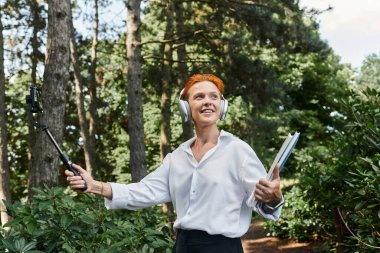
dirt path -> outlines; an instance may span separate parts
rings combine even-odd
[[[282,253],[286,252],[291,253],[303,253],[314,252],[321,245],[318,243],[301,243],[287,239],[280,239],[276,237],[271,237],[266,236],[268,232],[264,230],[263,225],[264,222],[261,220],[256,220],[251,226],[249,230],[242,238],[243,247],[245,253],[276,253],[280,252]]]

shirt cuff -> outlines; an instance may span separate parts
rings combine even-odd
[[[126,209],[128,205],[129,193],[129,191],[127,185],[118,183],[110,183],[112,190],[112,200],[108,199],[109,198],[104,198],[104,202],[105,206],[108,210],[113,209]]]
[[[284,199],[282,195],[281,198],[281,199],[279,203],[274,206],[268,205],[270,204],[263,203],[262,205],[262,209],[267,213],[272,213],[284,204]]]
[[[270,219],[276,221],[279,219],[282,209],[282,205],[271,213],[268,213],[264,212],[263,207],[263,205],[264,203],[257,201],[254,196],[255,188],[256,188],[255,186],[249,198],[247,199],[246,204],[247,206],[251,208],[260,215],[265,218]],[[283,195],[282,194],[281,201],[283,204],[284,200]]]
[[[263,206],[267,204],[261,202],[257,202],[256,206],[256,210],[255,211],[263,217],[271,220],[276,221],[279,219],[282,209],[284,201],[283,195],[280,203],[282,203],[277,209],[273,210],[273,212],[268,213],[264,211],[264,207]]]

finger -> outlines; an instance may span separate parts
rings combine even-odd
[[[83,180],[77,180],[73,181],[69,181],[70,186],[75,186],[83,184]]]
[[[255,199],[258,201],[265,202],[265,195],[259,191],[255,191]]]
[[[74,190],[79,190],[83,191],[83,187],[84,189],[86,185],[84,180],[79,180],[77,181],[71,181],[70,183],[70,187]]]
[[[265,197],[267,194],[265,190],[266,189],[263,189],[256,187],[255,192],[255,196],[257,196],[261,199],[265,198]]]
[[[267,191],[268,188],[269,187],[262,184],[258,183],[260,184],[256,184],[256,189],[261,190],[259,191],[263,192]]]
[[[73,187],[77,188],[85,185],[85,181],[83,180],[79,180],[75,181],[70,181],[70,186]]]
[[[65,170],[65,172],[64,172],[66,176],[70,177],[74,176],[73,172],[69,171],[70,170]]]
[[[86,171],[87,170],[85,170],[80,166],[76,164],[72,163],[72,167],[75,169],[81,174]]]
[[[273,202],[274,199],[272,195],[270,194],[265,193],[263,192],[257,191],[256,193],[255,191],[255,196],[256,200],[260,201],[264,203],[268,203]]]
[[[273,173],[272,180],[275,180],[280,178],[279,171],[279,164],[277,164],[274,169]]]
[[[259,180],[258,184],[263,186],[266,187],[270,187],[271,186],[271,182],[268,180],[264,178],[263,178]]]
[[[67,181],[71,182],[72,181],[76,181],[85,180],[81,177],[83,176],[68,176],[67,179]]]

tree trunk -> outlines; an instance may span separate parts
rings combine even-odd
[[[133,183],[139,181],[147,174],[145,157],[144,136],[143,111],[142,102],[142,87],[141,64],[141,37],[139,28],[141,24],[140,15],[140,8],[141,0],[129,0],[127,3],[127,37],[126,41],[128,66],[127,71],[128,116],[128,126],[130,138],[129,142],[130,154],[130,162],[132,179]]]
[[[31,41],[32,47],[31,62],[32,64],[31,69],[31,73],[32,85],[35,86],[37,85],[37,74],[38,54],[39,54],[38,49],[39,45],[38,44],[38,33],[40,30],[41,25],[41,21],[39,7],[37,0],[32,0],[30,1],[29,2],[30,12],[32,17],[32,21],[33,31]]]
[[[38,33],[41,29],[41,19],[39,5],[36,0],[29,1],[30,12],[32,17],[33,32],[31,40],[32,47],[31,62],[32,63],[31,70],[31,77],[32,81],[31,85],[37,87],[37,75],[38,55],[40,54],[39,50],[38,37]],[[31,159],[31,153],[32,148],[35,144],[36,138],[36,131],[35,127],[31,121],[32,117],[28,117],[28,121],[29,139],[28,143],[29,147],[29,152],[28,157],[29,155],[28,171],[30,171],[32,166]],[[30,113],[32,112],[27,112]]]
[[[173,56],[172,47],[173,25],[173,9],[172,0],[166,0],[166,28],[164,36],[164,41],[166,41],[163,45],[163,58],[162,71],[163,75],[162,80],[161,94],[160,133],[160,157],[162,162],[167,154],[171,152],[171,129],[170,125],[171,117],[171,106],[172,84],[172,68]],[[164,203],[163,207],[163,211],[166,212],[172,211],[174,209],[170,203]]]
[[[172,5],[171,0],[167,0],[166,23],[166,30],[164,36],[164,41],[166,41],[163,45],[163,58],[162,71],[163,75],[162,80],[161,95],[160,134],[160,157],[162,161],[167,154],[171,152],[171,130],[170,126],[171,114],[171,106],[172,84],[172,63],[173,59],[172,54],[172,42],[171,42],[173,34],[173,18]]]
[[[184,87],[187,81],[188,77],[187,57],[186,44],[184,39],[178,41],[177,49],[178,67],[178,77],[177,81],[181,90]],[[176,19],[176,27],[177,33],[176,33],[179,38],[183,37],[186,34],[184,22],[184,18],[183,1],[179,0],[175,0],[175,6],[174,10]],[[194,136],[193,131],[192,121],[190,120],[186,122],[182,121],[182,125],[183,133],[182,138],[184,142]]]
[[[96,135],[97,121],[98,123],[97,108],[98,104],[97,91],[96,70],[97,66],[97,56],[98,34],[99,19],[98,16],[98,0],[94,0],[95,17],[93,23],[93,36],[91,52],[91,64],[89,74],[90,79],[89,86],[90,101],[89,120],[89,134],[90,140],[89,144],[91,145],[93,150],[91,156],[95,155]],[[91,167],[96,173],[95,161],[96,161],[95,157],[91,157]]]
[[[95,167],[96,155],[95,147],[90,136],[89,129],[86,117],[86,112],[84,104],[84,97],[82,92],[83,88],[83,79],[81,74],[76,45],[75,38],[72,16],[70,11],[70,56],[74,71],[75,86],[76,98],[76,103],[77,107],[80,130],[81,136],[83,140],[83,145],[85,161],[86,170],[91,173]]]
[[[69,76],[68,68],[69,68],[69,50],[70,25],[69,21],[70,13],[70,0],[48,0],[48,34],[46,48],[45,70],[44,71],[42,91],[43,103],[44,112],[41,117],[41,123],[46,124],[49,128],[57,143],[61,146],[63,134],[65,105],[66,101],[66,87]],[[40,131],[37,134],[37,139],[32,151],[32,167],[29,176],[29,199],[33,196],[32,187],[41,187],[44,183],[49,186],[54,186],[58,184],[59,166],[59,156],[53,145],[44,132]]]
[[[7,141],[6,117],[5,102],[5,84],[4,61],[4,50],[3,29],[2,20],[1,22],[2,14],[0,9],[0,188],[0,198],[1,224],[5,224],[11,218],[7,215],[5,206],[3,204],[3,199],[11,203],[10,180],[10,171],[8,162]]]

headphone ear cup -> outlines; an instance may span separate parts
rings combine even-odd
[[[228,101],[226,99],[222,98],[221,103],[221,107],[220,118],[219,116],[220,120],[224,120],[227,115],[228,109]]]
[[[191,112],[190,107],[187,101],[181,99],[183,91],[183,89],[180,93],[179,99],[178,101],[178,105],[180,113],[181,116],[184,122],[186,122],[190,120],[191,116]]]

